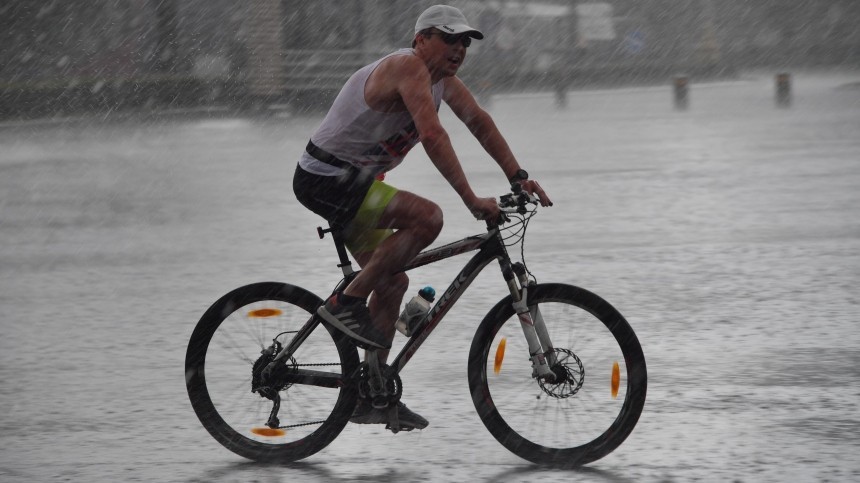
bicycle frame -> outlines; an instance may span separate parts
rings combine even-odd
[[[417,326],[414,333],[391,364],[395,374],[399,373],[460,297],[484,268],[495,259],[499,261],[503,274],[509,274],[504,278],[513,280],[513,273],[509,257],[501,240],[497,226],[488,227],[488,234],[468,237],[456,242],[421,253],[403,269],[407,271],[478,249],[478,253],[474,255],[423,319]]]
[[[479,250],[467,263],[435,304],[417,326],[414,333],[389,366],[387,376],[398,374],[404,367],[464,292],[487,265],[494,260],[498,260],[502,274],[509,288],[527,341],[534,368],[538,377],[550,378],[554,376],[545,359],[545,354],[552,354],[552,345],[538,308],[526,306],[528,284],[524,277],[517,278],[501,236],[499,224],[487,222],[487,233],[468,237],[455,242],[419,253],[402,271],[407,271],[472,251]],[[321,237],[328,232],[332,233],[340,260],[338,267],[342,268],[345,276],[333,292],[343,290],[358,273],[352,270],[340,233],[334,229],[325,230],[317,229]],[[321,322],[315,314],[275,359],[289,358],[295,350]],[[290,381],[324,385],[331,385],[323,382],[323,375],[308,370],[306,374],[294,374]]]
[[[465,238],[459,241],[421,253],[403,269],[406,271],[478,249],[478,253],[474,255],[460,272],[439,300],[419,323],[414,333],[392,363],[390,367],[393,374],[398,374],[478,275],[494,259],[498,260],[502,274],[508,286],[527,342],[536,377],[548,378],[555,377],[550,368],[555,362],[550,337],[537,306],[527,307],[528,281],[523,271],[516,274],[504,244],[498,224],[487,222],[488,233]],[[551,357],[548,365],[545,354]]]

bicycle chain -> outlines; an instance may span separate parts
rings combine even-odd
[[[280,426],[276,429],[288,429],[322,424],[326,422],[326,420],[321,420],[319,421],[314,421],[283,426]],[[306,364],[296,364],[292,367],[311,367],[334,366],[340,366],[340,363],[308,363]]]
[[[321,421],[317,421],[297,424],[282,426],[280,426],[276,429],[287,429],[300,427],[307,426],[322,424],[326,422],[326,420],[319,420]]]

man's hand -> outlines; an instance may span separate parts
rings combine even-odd
[[[550,206],[554,205],[537,181],[533,180],[521,180],[519,182],[522,187],[524,191],[531,195],[537,196],[542,206]]]
[[[468,203],[467,202],[467,207],[476,219],[481,220],[497,220],[500,214],[500,209],[495,198],[476,198]]]

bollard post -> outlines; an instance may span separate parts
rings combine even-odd
[[[567,93],[565,87],[561,85],[557,85],[555,92],[555,102],[556,108],[560,109],[564,109],[568,106],[567,99]]]
[[[777,107],[788,108],[791,104],[791,87],[790,74],[786,73],[780,73],[776,75],[775,82],[776,83],[775,90],[776,93],[775,98]]]
[[[673,83],[674,87],[674,105],[677,110],[686,110],[689,104],[688,81],[687,76],[676,76]]]
[[[571,74],[571,69],[569,65],[565,63],[560,63],[552,70],[551,74],[553,81],[555,103],[556,109],[566,109],[568,104],[567,93]]]

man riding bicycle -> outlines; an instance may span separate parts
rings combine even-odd
[[[293,184],[296,197],[305,206],[343,230],[344,241],[362,269],[345,290],[333,295],[317,312],[324,320],[353,339],[357,346],[377,351],[380,362],[385,362],[394,336],[400,305],[408,287],[408,278],[401,269],[440,234],[443,221],[440,206],[415,194],[397,189],[376,178],[400,164],[409,150],[420,141],[431,160],[477,219],[497,219],[500,210],[494,198],[478,197],[471,188],[437,113],[443,100],[494,159],[510,182],[519,182],[526,192],[537,195],[544,207],[552,204],[543,189],[524,172],[489,114],[480,107],[471,93],[456,74],[473,39],[482,39],[484,35],[470,26],[460,10],[446,5],[434,5],[423,12],[417,19],[412,49],[400,49],[356,71],[345,84],[317,131],[313,134],[296,168]],[[351,421],[361,423],[388,423],[386,411],[360,402]],[[429,422],[398,403],[400,425],[423,429]]]

